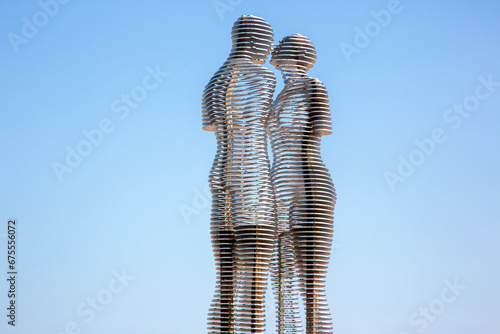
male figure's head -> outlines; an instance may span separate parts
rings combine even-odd
[[[231,54],[237,58],[250,58],[255,63],[260,64],[264,64],[270,51],[274,35],[271,26],[262,18],[250,15],[243,15],[234,24],[232,30],[232,36],[233,46]]]
[[[296,69],[306,71],[313,67],[316,59],[316,51],[311,41],[306,37],[299,34],[296,34],[287,36],[281,40],[279,44],[273,49],[270,63],[278,69]]]

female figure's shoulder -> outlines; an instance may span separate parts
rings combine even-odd
[[[324,85],[318,78],[310,78],[307,82],[307,90],[306,94],[309,107],[309,116],[313,126],[313,130],[317,136],[328,135],[332,133],[332,129],[328,94]]]

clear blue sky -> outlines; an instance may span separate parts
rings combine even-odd
[[[310,74],[324,82],[329,94],[332,113],[333,134],[322,139],[322,154],[337,189],[338,199],[335,215],[335,246],[328,276],[327,291],[337,334],[499,333],[500,177],[500,40],[500,3],[493,1],[363,1],[218,1],[218,13],[212,1],[71,1],[57,6],[50,0],[14,2],[0,4],[0,86],[2,93],[0,132],[0,278],[0,333],[141,333],[204,334],[207,314],[214,290],[215,273],[209,233],[210,208],[204,191],[216,146],[214,135],[201,129],[201,96],[204,86],[226,58],[231,47],[230,32],[232,24],[242,13],[264,17],[274,28],[276,43],[287,34],[300,33],[310,38],[317,48],[318,59]],[[8,218],[18,219],[18,289],[16,329],[7,326],[6,227]],[[269,316],[268,333],[274,333],[273,319]]]

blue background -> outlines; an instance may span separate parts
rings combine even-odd
[[[216,146],[214,135],[201,129],[201,94],[206,83],[225,60],[231,48],[230,33],[232,24],[242,13],[264,17],[274,28],[276,43],[287,34],[300,33],[312,39],[319,57],[310,75],[321,79],[329,92],[334,134],[322,138],[322,155],[337,188],[334,247],[326,288],[336,333],[351,334],[477,333],[494,334],[500,333],[499,243],[500,189],[500,86],[479,89],[482,94],[490,93],[466,118],[450,120],[453,105],[472,101],[481,78],[500,82],[500,3],[493,1],[401,1],[385,26],[375,23],[372,11],[386,10],[393,0],[349,1],[152,1],[73,1],[50,8],[52,16],[43,13],[44,2],[30,1],[0,3],[0,83],[1,93],[0,151],[0,255],[1,333],[71,333],[64,327],[76,326],[75,333],[206,333],[206,318],[215,285],[215,271],[209,234],[210,203],[205,189]],[[7,325],[6,236],[8,218],[18,219],[18,288],[16,329]],[[126,117],[111,105],[124,94],[138,93],[149,68],[168,73]],[[83,131],[91,131],[107,118],[114,129],[85,151]],[[77,150],[78,145],[88,154],[58,178],[53,164],[66,164],[68,149]],[[425,155],[414,141],[428,141],[437,127],[446,139]],[[401,159],[418,163],[391,187],[386,172],[397,174]],[[442,303],[441,292],[456,280],[462,288],[451,303]],[[119,292],[110,294],[109,283],[115,284],[115,270],[131,276]],[[90,311],[89,297],[102,301],[92,320],[77,310],[81,306]],[[273,302],[269,293],[268,333],[274,332]],[[345,42],[358,50],[349,55],[342,51]],[[370,32],[363,42],[356,29]],[[427,318],[420,313],[428,307],[434,314]],[[35,22],[36,33],[23,26]],[[281,90],[281,75],[275,71]]]

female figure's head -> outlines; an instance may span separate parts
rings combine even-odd
[[[299,34],[295,34],[284,37],[280,42],[272,51],[270,63],[280,70],[285,69],[290,69],[303,70],[304,72],[313,67],[316,59],[316,51],[311,41],[306,37]]]

